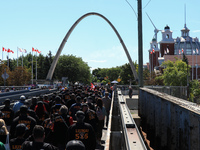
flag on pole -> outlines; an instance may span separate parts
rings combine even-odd
[[[37,50],[32,47],[32,51],[35,52],[37,52]]]
[[[179,49],[179,54],[180,56],[181,52]]]
[[[37,48],[36,52],[40,54],[41,52],[41,50],[40,52]]]
[[[27,53],[26,49],[20,48],[18,48],[19,51],[25,53]]]
[[[153,53],[155,53],[155,50],[153,48]]]
[[[182,53],[184,53],[183,47],[182,49]]]
[[[193,54],[195,54],[195,50],[193,50]]]
[[[2,51],[6,51],[8,50],[3,47],[2,48]]]
[[[164,54],[167,55],[167,51],[165,50],[164,49]]]
[[[150,54],[154,53],[152,52],[151,50]]]
[[[91,89],[93,89],[94,91],[95,87],[93,84],[94,83],[91,83]]]
[[[196,54],[198,54],[199,53],[197,47],[196,50]]]
[[[167,53],[169,53],[169,49],[167,47]]]

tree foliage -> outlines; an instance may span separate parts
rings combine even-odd
[[[111,81],[116,80],[119,78],[121,79],[120,85],[121,84],[129,84],[130,79],[132,82],[132,84],[136,84],[131,68],[129,63],[127,63],[123,65],[118,67],[108,68],[99,68],[95,69],[92,71],[93,79],[94,82],[102,82],[103,84],[108,83]],[[133,63],[135,67],[137,72],[138,72],[138,64],[135,62]]]
[[[59,59],[54,74],[55,72],[55,78],[57,79],[61,79],[63,77],[68,77],[68,80],[73,83],[77,81],[82,82],[90,82],[90,68],[87,63],[86,63],[81,59],[83,58],[76,57],[72,55],[61,55]]]
[[[187,84],[187,74],[189,77],[189,67],[191,66],[188,66],[188,71],[187,70],[187,64],[181,60],[176,60],[175,62],[169,61],[163,62],[161,66],[164,67],[163,74],[160,76],[156,77],[157,80],[163,80],[164,85],[169,86],[186,86]],[[186,73],[188,72],[188,74]]]

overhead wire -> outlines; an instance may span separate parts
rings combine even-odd
[[[125,0],[131,8],[135,14],[135,15],[137,19],[137,14],[133,7],[131,5],[127,0]]]
[[[142,8],[144,9],[148,6],[151,1],[152,0],[147,1],[149,2]]]

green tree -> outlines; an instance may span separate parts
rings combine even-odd
[[[176,60],[175,62],[169,61],[163,62],[161,66],[164,67],[163,74],[160,76],[156,77],[157,80],[163,80],[164,85],[169,86],[186,86],[187,84],[187,64],[181,60]],[[188,75],[189,77],[189,73],[188,71]]]
[[[82,58],[71,55],[61,55],[59,59],[54,74],[55,74],[54,79],[61,79],[63,77],[68,77],[68,79],[69,81],[74,83],[78,81],[81,82],[90,82],[90,76],[91,78],[90,72],[90,68],[87,63],[85,63],[82,59]]]
[[[124,84],[129,84],[131,79],[133,85],[137,83],[136,82],[133,74],[129,63],[124,64],[126,65],[121,66],[121,71],[120,75],[122,80],[121,82]],[[136,69],[137,74],[138,72],[138,64],[135,62],[133,62],[134,65]]]

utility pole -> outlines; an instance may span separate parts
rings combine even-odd
[[[139,57],[138,55],[139,63],[139,87],[143,87],[143,49],[142,34],[142,0],[138,0],[138,51]]]

